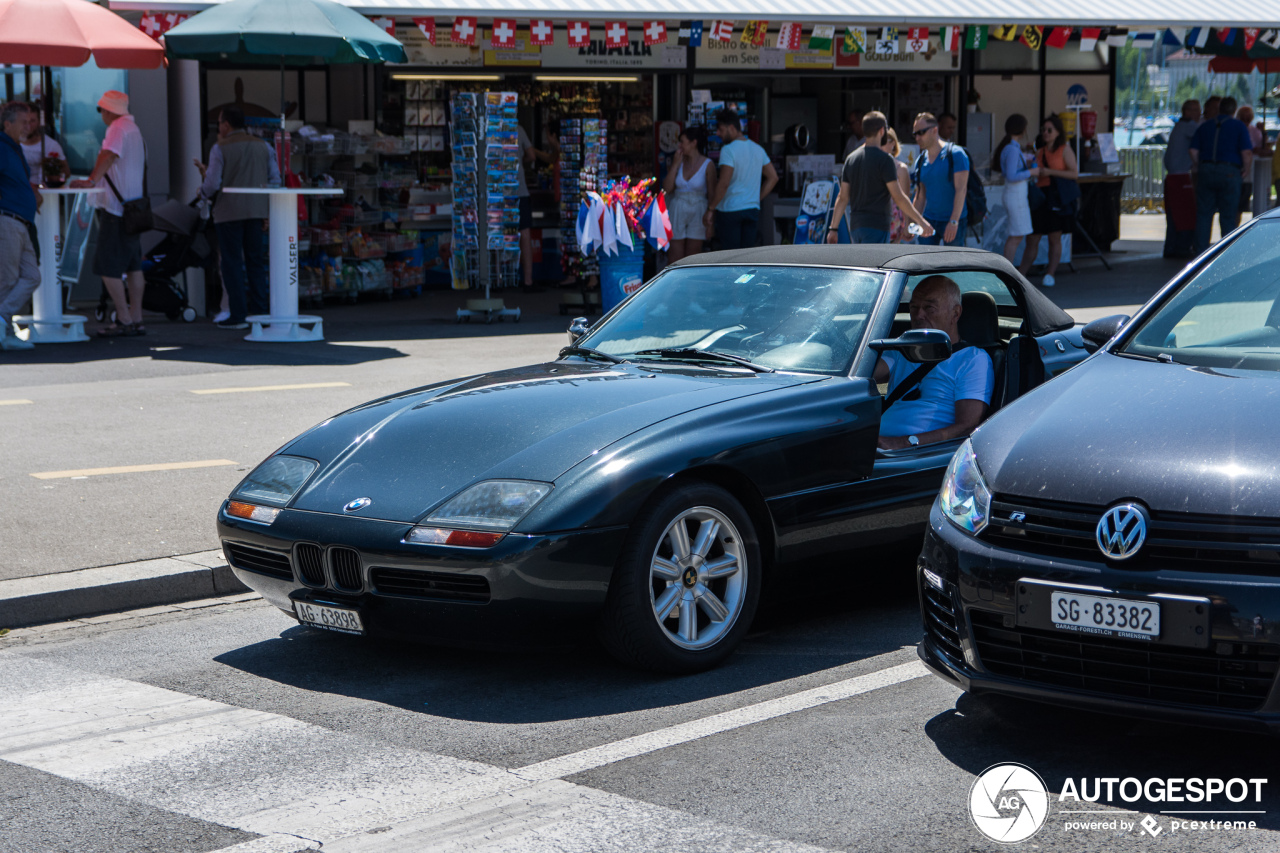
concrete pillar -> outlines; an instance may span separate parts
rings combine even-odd
[[[191,161],[202,158],[203,117],[201,111],[199,64],[196,60],[176,59],[168,63],[168,117],[170,181],[172,197],[184,203],[190,202],[195,196],[200,184],[199,173]]]

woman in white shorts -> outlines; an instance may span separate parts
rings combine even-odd
[[[1038,175],[1038,167],[1028,167],[1022,148],[1028,123],[1026,117],[1020,114],[1011,114],[1005,122],[1005,135],[997,147],[992,159],[992,170],[1004,174],[1003,202],[1008,215],[1008,234],[1003,253],[1012,264],[1022,240],[1033,231],[1031,215],[1028,198],[1028,179]]]
[[[714,195],[717,177],[716,166],[705,155],[705,134],[700,128],[690,127],[681,132],[671,167],[662,185],[667,197],[672,227],[672,238],[668,253],[668,262],[674,262],[686,256],[702,252],[705,240],[711,237],[703,221],[710,199]]]

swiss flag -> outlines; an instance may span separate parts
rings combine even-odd
[[[512,47],[515,43],[517,26],[515,19],[494,19],[491,34],[491,42],[494,47]]]
[[[452,27],[452,41],[457,44],[464,45],[474,45],[476,41],[476,35],[477,17],[455,17]]]
[[[588,22],[584,21],[568,21],[566,30],[568,38],[569,47],[584,48],[588,46],[590,41],[590,27]]]
[[[537,46],[548,46],[554,44],[554,28],[551,21],[543,19],[536,19],[530,21],[529,25],[531,44]]]
[[[1243,30],[1244,36],[1244,47],[1246,51],[1251,50],[1259,36],[1260,30],[1257,28],[1246,28]]]
[[[607,23],[605,28],[606,42],[606,47],[611,48],[618,48],[626,46],[629,40],[628,28],[625,21],[615,21]]]
[[[189,14],[181,13],[172,13],[160,14],[147,12],[142,17],[139,23],[139,28],[154,39],[158,40],[169,30],[188,18]]]
[[[1065,47],[1069,41],[1072,33],[1072,27],[1054,27],[1045,41],[1048,46],[1060,49]]]
[[[435,22],[434,18],[428,17],[416,17],[412,19],[414,24],[418,27],[429,44],[436,45],[436,37]]]
[[[390,35],[394,37],[395,25],[395,17],[377,17],[372,19],[373,23],[378,26]]]
[[[798,23],[782,23],[777,38],[777,48],[785,50],[799,50],[801,45],[802,37],[802,26]]]
[[[648,46],[667,43],[667,32],[664,21],[645,21],[643,26],[644,44]]]

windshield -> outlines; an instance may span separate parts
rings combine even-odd
[[[1261,222],[1245,231],[1140,327],[1119,352],[1199,366],[1270,370],[1280,369],[1280,221]]]
[[[825,267],[741,266],[676,267],[664,273],[627,300],[613,315],[577,343],[630,361],[681,357],[679,353],[655,354],[651,350],[697,350],[734,356],[768,368],[837,374],[846,374],[885,276],[878,273]]]

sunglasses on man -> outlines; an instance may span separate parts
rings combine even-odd
[[[933,129],[939,125],[934,124],[925,127],[921,129],[913,131],[913,136],[917,138],[923,136]]]

